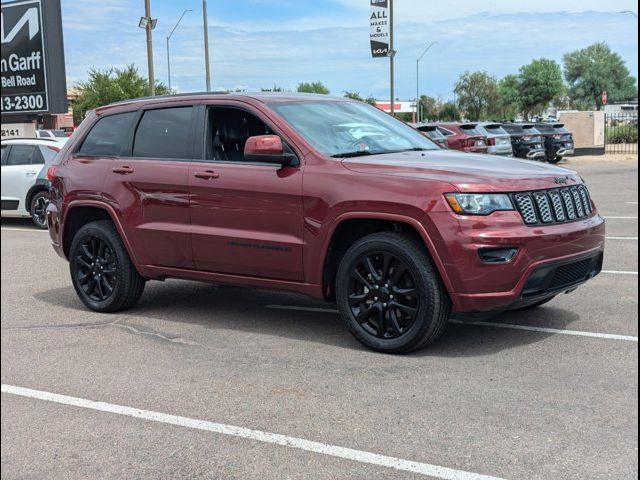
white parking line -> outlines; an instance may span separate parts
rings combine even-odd
[[[48,233],[48,230],[40,229],[30,229],[24,228],[4,227],[0,227],[1,230],[15,231],[30,232],[44,233]]]
[[[627,204],[632,205],[638,205],[638,204],[637,200],[636,202],[626,202]]]
[[[623,275],[637,276],[639,272],[629,271],[622,271],[608,270],[604,270],[600,273],[606,274]]]
[[[608,220],[611,219],[633,219],[637,220],[638,218],[638,216],[604,216],[604,218]]]
[[[606,240],[626,240],[633,241],[633,240],[637,241],[638,239],[638,237],[606,237]]]
[[[136,418],[172,425],[257,441],[265,443],[278,445],[367,464],[375,465],[423,475],[445,480],[501,480],[499,478],[469,472],[362,451],[284,435],[179,416],[69,396],[15,386],[2,384],[1,389],[4,393],[88,409]]]
[[[521,330],[531,331],[536,332],[597,338],[613,340],[618,340],[634,342],[638,343],[638,337],[622,335],[601,333],[570,330],[556,329],[494,322],[476,321],[468,321],[450,320],[451,323],[499,328]],[[268,305],[264,308],[283,310],[287,310],[313,312],[338,314],[338,310],[334,309],[330,309],[303,307],[299,307],[282,305]]]

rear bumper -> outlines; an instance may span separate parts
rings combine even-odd
[[[526,158],[529,159],[538,159],[545,158],[547,153],[543,150],[532,150],[526,153]]]
[[[494,155],[508,156],[513,155],[513,151],[512,146],[508,145],[506,146],[492,146],[488,147],[488,153]]]
[[[440,255],[441,268],[456,313],[503,311],[517,307],[524,302],[537,300],[573,289],[592,278],[601,270],[605,239],[605,221],[597,214],[579,221],[563,224],[545,226],[527,227],[517,212],[497,212],[489,217],[465,217],[447,213],[433,214],[438,216],[432,224],[440,233],[434,244]],[[485,263],[480,257],[480,250],[515,248],[518,252],[506,263]],[[568,275],[573,267],[567,267],[569,273],[558,269],[566,265],[570,266],[586,259],[593,263],[581,265],[586,269],[583,277],[578,270],[575,276]]]

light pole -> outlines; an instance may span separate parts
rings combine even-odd
[[[420,109],[420,94],[419,71],[419,64],[422,59],[431,48],[439,42],[431,42],[423,52],[416,60],[416,120],[419,124],[421,120]]]
[[[185,9],[182,13],[177,22],[169,34],[166,38],[166,46],[167,60],[168,82],[168,86],[170,92],[171,90],[171,80],[170,57],[170,50],[169,45],[170,39],[186,13],[194,10],[191,9]]]
[[[208,29],[207,8],[207,0],[203,0],[202,5],[203,20],[204,36],[204,43],[205,65],[206,89],[208,93],[211,89],[210,75],[209,52]]]
[[[155,81],[153,60],[152,30],[156,27],[157,19],[153,19],[151,16],[150,0],[145,0],[145,16],[140,18],[139,27],[146,29],[147,54],[148,66],[148,78],[150,94],[151,96],[155,96]]]

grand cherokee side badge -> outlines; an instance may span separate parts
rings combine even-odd
[[[569,181],[569,177],[567,176],[565,177],[555,177],[554,181],[555,181],[556,184],[562,185],[566,185],[568,182]]]

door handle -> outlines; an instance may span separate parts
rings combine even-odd
[[[209,180],[211,179],[215,179],[219,178],[220,175],[216,172],[211,170],[206,170],[208,171],[194,173],[194,177],[201,179]]]
[[[112,171],[117,174],[121,174],[123,175],[130,174],[134,172],[134,169],[128,166],[123,166],[119,167],[115,167]]]
[[[24,174],[27,176],[33,176],[37,174],[37,172],[33,171],[29,171]]]

